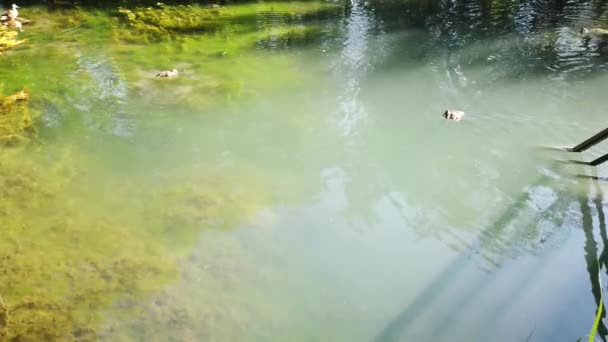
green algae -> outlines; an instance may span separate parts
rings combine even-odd
[[[115,39],[126,42],[142,44],[172,39],[176,39],[185,34],[195,34],[225,32],[245,34],[251,32],[264,33],[260,31],[260,25],[267,26],[263,18],[267,15],[271,16],[272,26],[283,25],[292,25],[316,18],[328,13],[332,13],[339,8],[336,4],[317,1],[307,2],[276,2],[217,7],[194,5],[187,5],[167,6],[161,3],[157,7],[118,8],[117,13],[120,22],[124,24],[124,28],[117,28],[114,32]]]
[[[184,340],[198,336],[228,336],[228,331],[218,332],[212,325],[213,320],[248,321],[251,315],[238,308],[238,299],[230,309],[220,304],[230,302],[217,296],[225,286],[237,286],[244,281],[237,276],[243,269],[238,245],[221,245],[205,260],[208,267],[180,274],[184,256],[204,229],[228,229],[245,222],[269,202],[267,177],[259,174],[255,168],[223,169],[209,166],[195,169],[168,167],[158,179],[145,173],[139,177],[112,176],[98,170],[104,162],[96,151],[56,145],[108,138],[97,131],[115,119],[103,109],[140,108],[141,102],[149,102],[150,107],[179,104],[183,108],[212,108],[275,89],[277,85],[296,85],[306,76],[293,72],[271,73],[278,69],[291,71],[297,68],[280,55],[266,55],[251,49],[276,42],[276,37],[295,36],[294,40],[319,31],[299,26],[288,26],[255,31],[246,17],[259,7],[248,5],[239,20],[234,20],[230,29],[243,32],[236,34],[217,31],[176,36],[178,28],[170,28],[171,40],[155,45],[112,45],[110,38],[115,29],[91,24],[112,22],[104,13],[75,10],[40,17],[28,32],[31,43],[0,61],[3,87],[14,88],[18,84],[28,84],[36,96],[30,101],[13,99],[6,107],[15,115],[17,131],[27,142],[34,136],[38,115],[30,115],[32,120],[24,120],[23,112],[47,112],[46,107],[58,107],[64,116],[56,141],[38,141],[18,149],[0,148],[0,219],[3,223],[3,238],[0,242],[0,295],[6,305],[0,306],[0,341],[81,340],[118,340],[144,336],[148,340],[167,340],[178,336]],[[208,291],[206,308],[190,308],[185,297],[164,290],[176,281],[187,281],[192,277],[207,277],[210,286],[201,287],[200,293]],[[176,80],[157,80],[153,76],[156,69],[178,62],[186,71]],[[125,327],[122,318],[142,317],[139,321]],[[97,49],[86,47],[89,42],[108,42]],[[124,92],[108,92],[108,88],[119,90],[121,82],[129,85]],[[142,115],[143,119],[152,120],[156,109]],[[199,326],[201,316],[207,319],[205,325]],[[132,332],[145,326],[147,332]],[[252,68],[263,57],[263,65]],[[17,57],[31,62],[21,64]],[[170,327],[183,327],[177,333]],[[73,137],[67,133],[74,127]],[[221,8],[225,14],[232,10]]]
[[[111,341],[180,341],[213,340],[233,341],[241,339],[247,334],[246,328],[254,319],[251,308],[243,295],[228,294],[227,289],[248,288],[245,285],[258,270],[247,259],[242,245],[233,239],[228,239],[223,235],[210,233],[205,235],[208,247],[202,250],[191,253],[179,260],[182,275],[180,281],[175,283],[136,305],[138,315],[115,323],[112,330],[107,332],[107,339]]]
[[[322,36],[322,30],[317,26],[307,26],[301,25],[297,26],[283,27],[273,28],[265,31],[265,36],[258,41],[259,45],[264,47],[279,48],[284,49],[292,46],[305,45],[316,40]]]
[[[23,43],[25,41],[17,39],[18,32],[10,29],[4,26],[0,26],[0,54],[10,49]]]
[[[280,56],[259,56],[254,52],[260,48],[277,49],[313,41],[322,33],[316,24],[303,25],[304,21],[337,8],[335,4],[314,1],[304,3],[260,3],[213,8],[201,6],[159,6],[148,8],[121,9],[114,18],[102,10],[65,9],[48,12],[39,7],[28,8],[28,16],[36,19],[27,30],[29,44],[18,51],[19,56],[9,56],[0,63],[0,77],[5,87],[13,87],[18,84],[26,84],[36,96],[36,103],[43,101],[59,108],[68,117],[79,117],[81,108],[87,108],[89,124],[100,127],[111,126],[107,117],[92,115],[109,103],[98,95],[106,93],[113,79],[129,85],[121,98],[112,98],[111,106],[127,97],[150,100],[159,105],[175,105],[213,110],[232,105],[234,101],[259,95],[266,88],[273,88],[278,82],[285,83],[284,89],[298,84],[303,76],[292,73],[276,73],[270,78],[267,70],[290,67]],[[159,80],[153,77],[158,71],[176,66],[182,75],[178,80]],[[83,59],[89,59],[94,69],[107,62],[111,64],[112,74],[99,78],[95,70],[83,68]],[[141,30],[129,26],[131,21],[136,26],[142,23],[147,26]],[[32,61],[26,64],[17,62],[16,57]],[[131,40],[138,45],[115,43]],[[145,43],[158,40],[163,41],[157,45]],[[263,57],[264,64],[252,68]],[[270,17],[273,23],[265,22]],[[194,29],[206,26],[204,30]],[[168,24],[162,21],[171,19]],[[56,67],[48,68],[49,63]]]
[[[148,303],[149,298],[159,298],[162,288],[181,278],[178,273],[180,254],[190,249],[200,230],[212,228],[227,228],[245,220],[267,202],[266,187],[252,172],[246,177],[217,170],[176,171],[161,179],[152,180],[157,186],[144,187],[106,176],[105,181],[83,165],[91,164],[90,158],[72,149],[63,149],[59,152],[45,148],[44,152],[54,154],[53,162],[45,162],[35,157],[39,153],[31,149],[0,149],[0,219],[3,223],[3,238],[0,242],[0,294],[4,301],[0,303],[0,341],[81,340],[108,339],[121,325],[122,317],[133,317],[142,313],[140,303]],[[179,321],[174,305],[157,308],[157,316]],[[89,177],[93,178],[97,187],[89,182]]]
[[[0,96],[0,144],[7,146],[14,146],[28,141],[35,128],[35,121],[30,112],[28,104],[27,106],[28,93],[24,91],[19,92],[8,96]]]
[[[5,304],[3,329],[0,335],[0,340],[14,341],[71,340],[95,333],[95,326],[100,316],[95,308],[110,305],[120,298],[137,299],[155,287],[155,283],[168,281],[174,277],[171,261],[165,259],[159,247],[152,244],[141,234],[136,234],[125,226],[83,210],[67,190],[70,184],[69,172],[63,162],[42,168],[38,163],[28,159],[23,150],[2,150],[1,154],[0,171],[0,214],[3,224],[3,238],[0,242],[0,267],[1,273],[0,290]]]
[[[8,311],[6,307],[6,305],[1,295],[0,296],[0,332],[4,330],[8,322]]]

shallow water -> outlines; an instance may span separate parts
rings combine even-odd
[[[190,33],[137,45],[105,11],[62,12],[55,17],[39,7],[23,8],[23,16],[38,19],[21,34],[29,42],[0,58],[0,79],[4,93],[30,88],[31,106],[41,114],[38,137],[27,146],[3,150],[1,215],[7,226],[0,259],[7,281],[0,280],[0,291],[9,313],[4,335],[47,339],[179,341],[311,341],[573,341],[587,335],[593,322],[606,269],[605,181],[588,178],[607,176],[607,170],[560,162],[568,159],[591,160],[606,152],[605,144],[579,155],[547,150],[542,146],[571,146],[604,128],[608,103],[605,99],[608,41],[597,36],[586,40],[577,33],[580,26],[601,26],[606,8],[584,3],[529,2],[517,6],[501,2],[408,2],[404,4],[351,2],[312,16],[319,8],[260,5],[234,6],[225,26],[215,31]],[[440,116],[447,107],[466,111],[464,122],[446,122]],[[176,66],[181,72],[177,79],[156,79],[156,71]]]

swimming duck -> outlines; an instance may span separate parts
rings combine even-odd
[[[445,119],[453,121],[460,121],[462,120],[464,116],[464,112],[455,110],[446,110],[442,115]]]
[[[596,35],[608,35],[608,29],[596,28],[590,28],[582,27],[579,34],[587,36]]]
[[[157,77],[163,77],[170,78],[178,76],[178,72],[177,69],[172,69],[174,70],[168,70],[162,71],[155,76]]]

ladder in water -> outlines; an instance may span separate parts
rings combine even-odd
[[[567,151],[574,152],[581,152],[586,150],[607,139],[608,139],[608,127],[600,132],[589,138],[577,145],[571,148],[567,149]],[[596,166],[608,161],[608,154],[606,154],[590,162],[584,163],[592,166]]]

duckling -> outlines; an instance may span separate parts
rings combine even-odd
[[[464,112],[455,110],[446,110],[442,115],[445,119],[453,121],[460,121],[462,120],[464,116]]]
[[[168,70],[162,71],[155,76],[158,77],[162,77],[169,78],[176,77],[178,76],[178,72],[177,69],[172,69],[174,70]]]
[[[590,28],[582,27],[580,31],[578,32],[582,35],[587,36],[599,35],[598,36],[604,35],[608,35],[608,29],[596,28]]]

